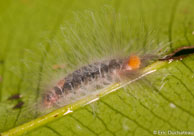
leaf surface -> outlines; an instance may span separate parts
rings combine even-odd
[[[172,50],[182,46],[191,46],[194,42],[194,2],[191,0],[174,0],[170,1],[166,0],[160,0],[156,1],[150,0],[121,0],[107,1],[101,0],[95,1],[85,0],[81,1],[75,0],[57,0],[59,1],[46,0],[38,1],[22,0],[14,1],[8,0],[0,2],[0,79],[0,98],[1,102],[0,107],[0,133],[15,127],[22,122],[29,119],[21,117],[23,110],[16,110],[13,115],[8,114],[8,109],[16,104],[16,102],[8,102],[7,99],[11,94],[20,93],[24,95],[35,95],[35,93],[29,93],[25,91],[28,78],[26,70],[20,60],[26,57],[23,49],[27,48],[36,53],[36,48],[33,46],[44,42],[46,36],[50,42],[60,35],[60,27],[65,22],[73,19],[73,11],[89,9],[98,9],[105,5],[112,5],[120,15],[129,17],[132,25],[139,24],[140,18],[144,25],[144,29],[137,28],[138,32],[144,31],[146,35],[138,39],[143,43],[147,43],[150,35],[146,31],[157,28],[159,32],[156,39],[160,41],[168,38],[169,46]],[[162,131],[168,135],[168,130],[177,131],[194,131],[194,88],[192,84],[194,81],[193,76],[194,56],[192,55],[180,61],[175,61],[166,65],[154,73],[149,75],[143,80],[135,82],[124,88],[107,95],[91,105],[81,107],[72,113],[31,131],[24,134],[29,136],[34,135],[40,136],[43,135],[51,136],[58,135],[119,135],[129,135],[142,136],[153,135]],[[16,65],[19,65],[19,71],[20,79],[14,72],[9,69]],[[38,63],[44,63],[47,58],[40,58]],[[36,72],[43,72],[44,68],[39,67]],[[24,101],[29,101],[23,97]],[[37,83],[39,82],[39,78],[37,78]]]

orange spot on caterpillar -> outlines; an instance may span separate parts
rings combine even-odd
[[[139,57],[137,56],[133,55],[129,57],[128,64],[128,69],[130,70],[134,70],[139,68],[141,63],[141,61]]]

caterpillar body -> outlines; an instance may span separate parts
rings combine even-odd
[[[122,80],[126,78],[130,75],[136,75],[138,69],[140,68],[141,64],[141,59],[137,56],[133,55],[128,58],[106,60],[102,62],[98,62],[84,66],[77,70],[69,74],[63,79],[60,80],[51,90],[46,92],[43,96],[43,102],[44,107],[48,107],[48,108],[58,104],[62,102],[67,103],[68,103],[74,99],[77,99],[73,97],[80,96],[84,96],[86,92],[87,91],[91,91],[88,93],[91,93],[95,91],[111,84]]]

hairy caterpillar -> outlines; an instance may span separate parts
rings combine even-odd
[[[102,15],[102,13],[106,11],[94,12],[87,12],[84,18],[82,14],[76,16],[80,22],[75,25],[69,25],[61,27],[63,40],[60,40],[54,43],[54,45],[50,46],[50,54],[48,54],[47,63],[45,64],[46,72],[41,75],[46,78],[42,81],[46,83],[46,85],[43,83],[41,90],[41,97],[39,101],[39,107],[46,109],[55,109],[72,103],[85,97],[92,94],[97,95],[100,90],[117,82],[121,82],[126,79],[134,79],[142,74],[138,71],[160,57],[163,52],[159,52],[164,48],[164,43],[156,43],[159,45],[155,46],[156,42],[152,38],[148,39],[148,43],[140,44],[138,40],[131,39],[135,36],[134,33],[123,33],[124,29],[122,25],[126,19],[121,18],[113,12],[108,11],[107,15]],[[91,23],[91,29],[86,26],[80,27],[80,24],[86,22]],[[116,18],[115,23],[108,21],[106,16]],[[54,82],[48,84],[47,78]],[[58,60],[58,55],[62,56],[62,60]],[[131,29],[129,25],[129,30]],[[61,55],[65,53],[66,55]]]
[[[56,38],[49,41],[47,46],[42,42],[43,49],[38,46],[38,51],[34,53],[33,51],[34,58],[31,59],[31,54],[26,54],[30,56],[30,57],[26,57],[27,61],[26,65],[34,72],[30,72],[28,79],[33,80],[30,83],[30,87],[21,93],[23,97],[27,112],[28,112],[31,107],[31,114],[26,114],[25,108],[21,108],[22,111],[16,124],[20,124],[27,121],[23,117],[27,115],[33,117],[34,112],[38,112],[42,115],[60,107],[72,104],[90,95],[98,96],[101,90],[115,83],[127,80],[139,79],[142,74],[140,70],[162,55],[161,49],[164,49],[165,44],[157,41],[152,36],[152,32],[148,33],[149,37],[147,37],[146,42],[140,39],[145,39],[145,31],[138,32],[138,30],[133,30],[130,25],[127,25],[126,17],[122,18],[114,13],[109,11],[104,14],[105,11],[97,12],[92,12],[90,11],[76,16],[78,21],[75,21],[71,24],[66,24],[61,27],[61,33]],[[28,63],[29,60],[33,62],[32,65]],[[137,29],[141,29],[142,25]],[[32,97],[29,101],[26,100]],[[82,25],[86,23],[88,25]]]
[[[60,100],[57,99],[64,99],[66,100],[68,104],[69,99],[72,99],[72,97],[76,97],[76,94],[86,93],[86,89],[90,91],[88,93],[93,91],[94,90],[102,88],[107,85],[109,85],[114,82],[117,82],[123,78],[123,76],[127,77],[129,75],[135,75],[137,69],[140,68],[141,62],[140,58],[137,56],[130,56],[129,59],[114,59],[106,61],[96,63],[88,65],[88,66],[81,67],[81,68],[68,75],[63,79],[58,82],[57,85],[52,88],[51,91],[47,92],[44,96],[44,105],[47,107],[53,106],[55,104]]]

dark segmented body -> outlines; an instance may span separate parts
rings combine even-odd
[[[89,84],[94,81],[94,82],[99,79],[104,78],[111,78],[112,75],[115,70],[121,70],[124,63],[124,59],[112,59],[112,60],[90,64],[91,65],[84,66],[79,69],[68,75],[63,79],[59,81],[57,85],[52,88],[51,91],[47,92],[48,93],[44,95],[44,103],[46,106],[50,106],[56,103],[57,103],[58,99],[61,97],[70,93],[78,93],[76,92],[81,85],[85,85]]]

